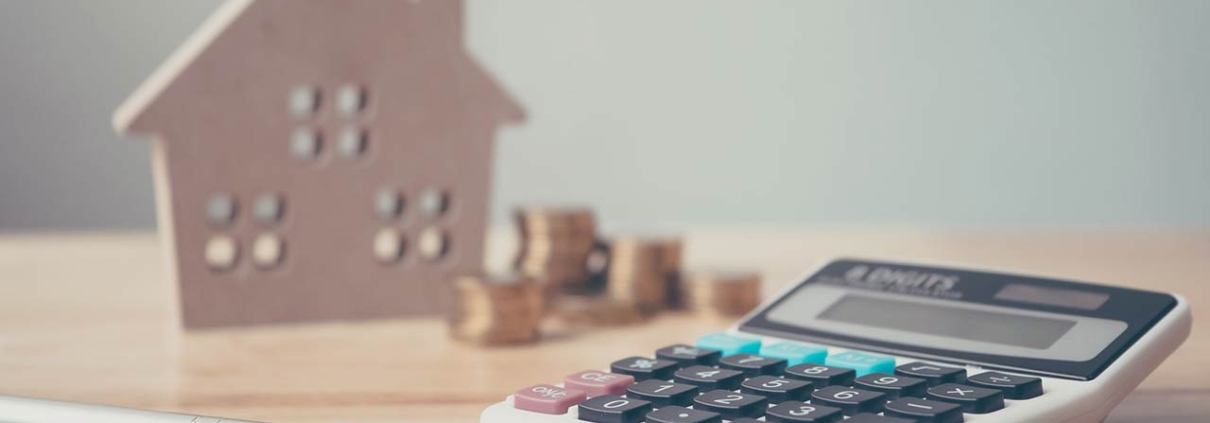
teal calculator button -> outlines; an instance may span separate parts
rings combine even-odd
[[[831,366],[849,368],[855,370],[858,377],[873,373],[893,373],[895,366],[895,359],[889,356],[851,351],[845,352],[828,356],[824,364]]]
[[[724,356],[742,353],[753,354],[758,354],[761,346],[760,339],[735,336],[723,333],[714,333],[701,336],[696,341],[696,347],[713,349],[721,351]]]
[[[791,342],[782,342],[780,343],[763,345],[758,355],[768,357],[786,359],[788,367],[809,362],[823,364],[827,354],[827,350],[825,347]]]

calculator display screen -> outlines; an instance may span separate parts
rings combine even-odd
[[[974,365],[988,368],[1086,380],[1095,378],[1178,303],[1173,295],[1094,284],[965,269],[862,260],[843,259],[830,262],[738,324],[740,332],[838,347]]]
[[[947,307],[850,294],[844,296],[821,313],[819,319],[836,321],[924,334],[936,335],[1044,350],[1050,347],[1076,325],[1076,321],[1029,316],[963,308]]]

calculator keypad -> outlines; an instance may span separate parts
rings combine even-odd
[[[790,343],[761,346],[760,339],[718,334],[699,337],[697,346],[678,344],[656,350],[654,358],[635,356],[612,362],[609,372],[590,370],[567,375],[562,386],[536,385],[518,390],[514,395],[514,408],[531,412],[560,415],[577,405],[580,420],[601,423],[747,423],[806,422],[829,423],[962,423],[971,414],[993,413],[1004,408],[1005,399],[1027,400],[1043,394],[1041,379],[995,372],[983,372],[967,377],[965,369],[911,361],[896,367],[885,356],[852,351],[819,358],[811,345]],[[835,364],[848,361],[861,370]],[[759,356],[754,351],[773,353]],[[807,356],[807,362],[795,363]]]

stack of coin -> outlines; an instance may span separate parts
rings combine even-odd
[[[606,279],[607,291],[610,297],[620,300],[634,302],[641,311],[650,313],[665,308],[668,304],[670,280],[678,270],[680,258],[680,241],[675,239],[661,238],[648,238],[628,236],[615,238],[610,241],[610,250]]]
[[[553,307],[552,314],[566,323],[575,325],[580,324],[584,325],[611,326],[632,324],[646,321],[647,316],[640,311],[634,302],[612,298],[608,296],[565,295],[560,297]]]
[[[458,278],[453,283],[456,294],[449,322],[450,333],[453,338],[484,345],[500,345],[532,342],[538,340],[540,323],[543,312],[543,300],[541,284],[529,277],[509,277],[491,278],[466,276]]]
[[[581,289],[588,283],[589,276],[586,264],[596,242],[594,213],[589,208],[518,208],[514,214],[521,238],[521,247],[514,267],[524,274],[541,278],[548,283],[547,290],[557,292]]]
[[[759,305],[761,278],[759,274],[746,272],[696,272],[685,276],[681,285],[682,301],[687,309],[700,313],[731,317],[744,315]]]

